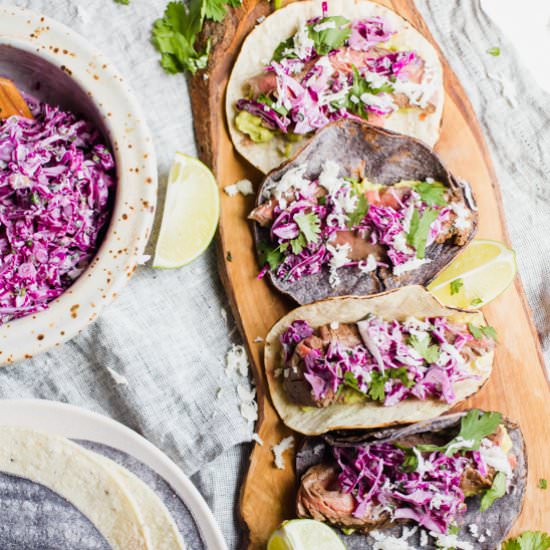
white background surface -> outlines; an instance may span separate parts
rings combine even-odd
[[[546,91],[550,92],[550,0],[522,0],[518,2],[514,0],[480,0],[482,8],[497,25],[506,37],[516,48],[521,61],[529,70],[537,81]],[[506,51],[502,51],[500,55],[506,55]]]

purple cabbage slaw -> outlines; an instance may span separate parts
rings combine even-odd
[[[395,33],[380,16],[348,21],[350,34],[340,48],[333,49],[326,55],[319,54],[314,47],[302,47],[277,60],[272,60],[264,69],[266,74],[271,73],[276,77],[276,97],[266,101],[260,96],[240,99],[236,105],[237,110],[243,110],[260,117],[267,128],[283,133],[306,134],[321,128],[331,122],[347,118],[358,119],[368,118],[369,114],[385,118],[400,107],[392,103],[388,87],[393,88],[390,82],[398,80],[407,81],[423,66],[423,61],[414,51],[376,52],[378,45],[387,41]],[[351,67],[356,69],[360,79],[365,79],[367,72],[374,73],[379,77],[385,77],[385,87],[376,82],[366,87],[366,80],[360,91],[369,91],[366,96],[357,97],[354,93],[354,74]],[[307,28],[312,29],[332,18],[307,20]],[[342,51],[346,70],[331,63]],[[365,109],[357,111],[352,104],[358,105],[362,101]],[[372,97],[381,98],[382,103]]]
[[[419,465],[414,472],[405,467],[406,451],[388,442],[354,447],[333,447],[332,451],[338,465],[339,472],[338,481],[343,491],[354,495],[357,505],[353,515],[359,519],[374,508],[390,512],[392,519],[413,521],[420,526],[440,534],[447,534],[450,527],[456,525],[459,518],[466,511],[465,496],[460,484],[464,469],[469,465],[478,468],[476,456],[478,452],[455,453],[451,457],[439,451],[424,454],[416,450]]]
[[[109,219],[115,184],[114,175],[114,160],[97,130],[88,122],[80,119],[73,114],[25,96],[34,119],[13,116],[0,123],[0,324],[46,309],[49,303],[63,293],[90,263],[98,248],[103,232]]]
[[[389,191],[396,199],[396,206],[389,206],[370,204],[365,215],[353,225],[349,225],[349,216],[342,216],[341,206],[337,204],[337,199],[351,193],[351,184],[342,179],[342,185],[335,198],[327,194],[324,199],[325,204],[320,204],[318,192],[320,188],[318,180],[314,180],[308,188],[295,192],[293,200],[282,206],[280,200],[274,207],[274,218],[270,228],[270,246],[281,253],[280,261],[273,271],[279,279],[292,282],[321,271],[322,267],[330,262],[334,254],[326,245],[333,245],[338,232],[355,232],[373,245],[383,244],[389,263],[379,260],[376,266],[381,267],[400,266],[415,258],[417,253],[413,248],[402,245],[406,239],[412,209],[416,209],[420,216],[425,212],[428,206],[412,188],[401,197]],[[317,240],[308,242],[297,254],[292,244],[300,232],[295,217],[304,214],[314,214],[319,222],[320,230]],[[438,211],[437,217],[430,225],[426,243],[426,247],[435,242],[438,237],[446,232],[453,215],[449,206],[431,206]],[[343,267],[358,267],[364,260],[348,260]],[[270,267],[263,266],[258,277],[262,278]],[[400,246],[396,239],[401,239]]]
[[[451,404],[455,399],[453,386],[456,382],[474,377],[464,365],[468,362],[461,353],[475,340],[466,325],[452,323],[444,317],[428,318],[421,322],[417,320],[403,323],[396,320],[387,321],[372,315],[356,324],[364,344],[348,347],[333,339],[324,350],[310,348],[303,359],[304,377],[311,387],[312,393],[316,401],[322,400],[330,392],[335,395],[346,387],[351,387],[362,394],[383,401],[385,406],[393,406],[408,398],[424,399],[435,398]],[[313,334],[314,330],[306,321],[296,320],[280,336],[286,367],[298,344]],[[416,346],[409,343],[412,335],[423,341],[427,337],[429,345],[437,345],[437,357],[429,361],[419,353]],[[484,339],[480,346],[490,347],[492,343]]]

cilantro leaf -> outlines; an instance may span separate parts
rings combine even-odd
[[[311,213],[297,214],[294,216],[294,220],[298,226],[301,232],[304,236],[308,243],[312,243],[317,242],[319,237],[320,231],[320,221],[318,215],[313,212],[309,212]]]
[[[483,301],[482,299],[478,298],[474,298],[471,302],[471,304],[469,305],[475,306],[480,305]]]
[[[352,67],[353,75],[353,81],[348,94],[343,103],[335,103],[333,107],[338,108],[344,107],[350,112],[365,119],[368,119],[368,111],[367,107],[360,98],[364,93],[375,95],[382,93],[392,93],[394,90],[393,86],[389,83],[385,83],[380,87],[374,89],[366,79],[362,78],[359,72],[355,66]]]
[[[502,472],[498,472],[495,476],[491,488],[487,490],[481,499],[480,506],[480,511],[483,512],[487,510],[494,502],[496,500],[504,496],[506,492],[506,480],[507,482],[506,474]]]
[[[422,216],[415,207],[411,220],[409,232],[407,236],[407,243],[415,249],[417,258],[421,259],[425,259],[425,250],[429,232],[431,225],[437,218],[439,214],[438,210],[431,208],[426,208],[422,214]]]
[[[439,349],[437,345],[430,345],[431,339],[429,335],[426,335],[423,339],[419,339],[416,335],[412,335],[408,337],[407,343],[413,347],[419,354],[428,364],[432,364],[436,362],[440,357],[440,353]]]
[[[392,368],[388,370],[389,378],[394,379],[399,379],[405,387],[409,388],[413,386],[415,382],[409,378],[407,368],[405,367],[400,367],[398,368]]]
[[[478,340],[484,337],[487,337],[497,341],[497,335],[496,331],[493,327],[488,325],[484,326],[477,326],[472,323],[468,323],[468,327],[469,331],[474,338]]]
[[[429,444],[417,446],[417,449],[423,452],[432,452],[434,451],[447,452],[450,447],[456,452],[460,449],[461,444],[464,444],[463,448],[466,450],[478,450],[482,439],[494,433],[498,427],[502,422],[502,415],[497,412],[485,412],[475,409],[468,411],[466,415],[462,417],[460,430],[457,436],[444,446],[438,446]]]
[[[450,282],[449,287],[450,285],[450,294],[453,295],[457,294],[463,286],[464,284],[462,279],[458,278]]]
[[[314,43],[314,48],[319,55],[326,55],[333,50],[341,47],[351,34],[351,29],[350,22],[347,18],[340,16],[330,16],[324,18],[309,25],[308,33],[310,38]],[[323,30],[315,30],[317,28]]]
[[[548,487],[548,483],[546,479],[542,478],[540,480],[539,478],[538,487],[541,489],[546,490]]]
[[[221,21],[225,15],[226,5],[235,6],[240,5],[240,0],[191,0],[186,4],[182,1],[172,1],[166,7],[162,18],[157,19],[153,25],[151,37],[152,43],[161,55],[161,66],[169,73],[173,74],[188,71],[193,74],[200,69],[204,69],[207,65],[211,44],[209,39],[204,49],[198,50],[195,45],[197,37],[202,30],[205,19]]]
[[[383,401],[385,398],[385,390],[384,388],[386,380],[386,377],[377,371],[373,371],[371,374],[371,380],[369,384],[368,391],[368,395],[372,400],[377,401]]]
[[[301,253],[306,246],[307,244],[306,239],[303,234],[299,234],[296,238],[290,241],[290,245],[292,250],[292,253],[296,255]]]
[[[273,54],[272,59],[274,61],[280,62],[284,58],[289,59],[298,57],[294,50],[294,37],[292,36],[286,40],[279,43]]]
[[[282,116],[286,116],[288,113],[288,109],[281,105],[277,105],[277,102],[268,96],[264,94],[260,94],[260,96],[255,100],[268,106]]]
[[[360,391],[358,381],[356,377],[352,372],[348,371],[344,373],[344,384],[348,386],[357,391]]]
[[[415,191],[420,195],[421,200],[429,206],[443,206],[446,204],[445,197],[446,187],[440,182],[435,181],[433,182],[420,182],[414,186]]]
[[[369,205],[367,198],[364,194],[360,194],[358,198],[357,204],[353,212],[349,216],[347,224],[350,229],[360,224],[368,213]]]
[[[413,472],[417,470],[418,466],[418,456],[414,451],[414,447],[408,447],[404,445],[397,443],[393,443],[393,446],[403,451],[404,451],[405,457],[403,462],[401,466],[401,469],[407,472]]]
[[[283,254],[279,248],[279,247],[274,248],[264,242],[260,242],[258,248],[259,262],[261,266],[268,264],[271,270],[275,270],[282,262],[284,258]]]
[[[129,0],[114,0],[115,2],[115,3],[123,5],[129,5]]]
[[[488,49],[487,48],[487,53],[495,57],[500,55],[501,51],[499,47],[492,47]]]
[[[542,532],[526,531],[516,538],[508,540],[503,545],[502,550],[546,550],[550,549],[550,535]]]

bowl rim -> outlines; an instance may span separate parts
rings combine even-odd
[[[157,163],[152,137],[140,106],[123,79],[110,60],[81,36],[62,23],[27,9],[0,6],[0,46],[10,46],[36,56],[64,71],[90,99],[107,131],[116,161],[116,189],[110,220],[101,244],[89,266],[61,296],[51,302],[46,310],[0,325],[0,366],[27,359],[65,342],[84,330],[117,295],[131,277],[142,257],[153,225],[157,194]]]

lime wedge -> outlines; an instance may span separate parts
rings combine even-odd
[[[336,532],[326,525],[318,521],[305,519],[297,519],[284,522],[271,536],[267,545],[267,550],[345,550],[346,548]]]
[[[474,240],[427,288],[445,305],[469,309],[478,309],[491,301],[503,292],[512,282],[517,272],[515,252],[499,242],[488,240]]]
[[[177,152],[170,171],[160,232],[154,256],[153,267],[164,269],[178,268],[191,262],[203,253],[213,239],[219,218],[220,208],[219,189],[215,178],[209,168],[197,159]]]

